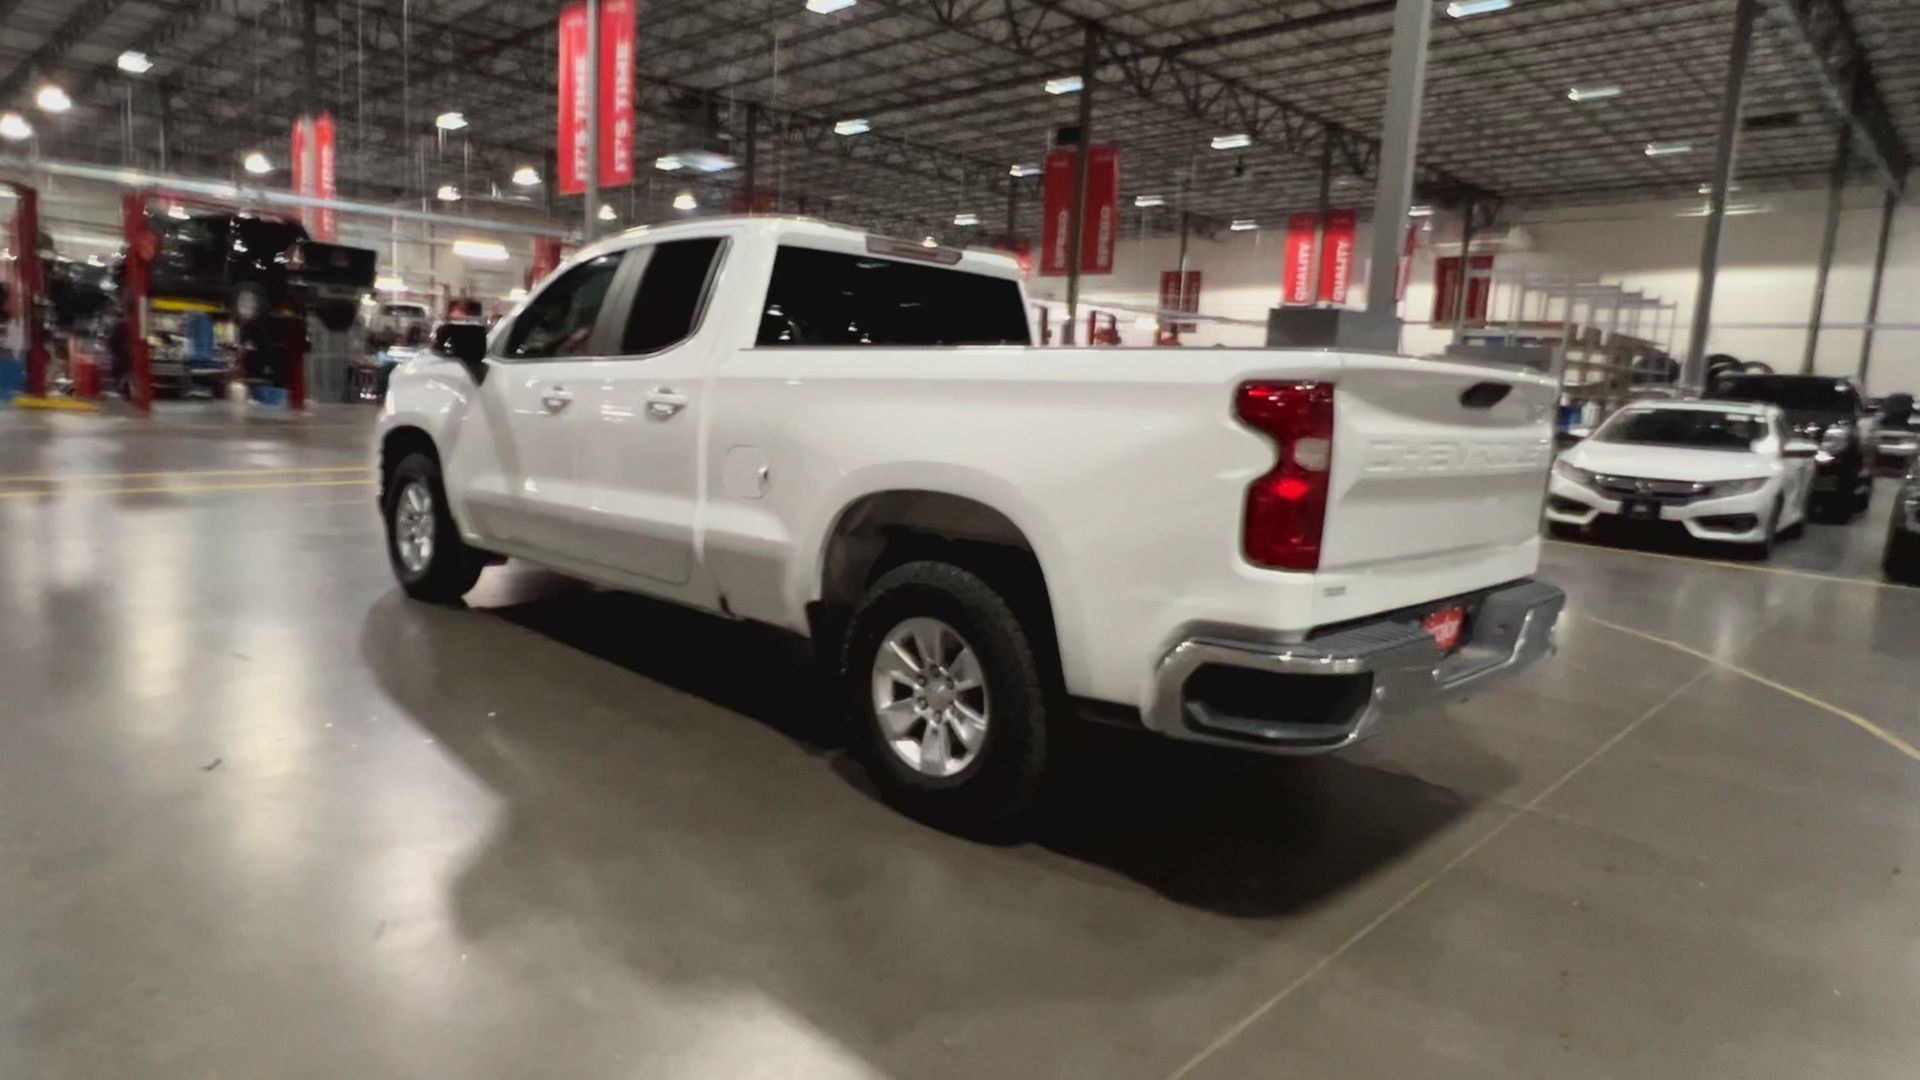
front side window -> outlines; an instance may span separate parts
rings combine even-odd
[[[720,238],[710,237],[662,243],[653,248],[635,295],[632,310],[623,336],[621,352],[625,355],[647,354],[664,350],[690,337],[696,329],[722,242]]]
[[[611,253],[573,267],[533,299],[515,320],[501,354],[506,357],[533,359],[591,355],[593,330],[608,290],[624,253]]]
[[[783,246],[778,250],[761,317],[757,345],[902,346],[1030,344],[1026,313],[1017,281],[960,270],[864,255]]]
[[[1767,437],[1770,428],[1764,417],[1748,413],[1733,413],[1700,409],[1642,409],[1622,411],[1606,422],[1592,438],[1601,443],[1650,445],[1709,450],[1751,452],[1755,443]]]

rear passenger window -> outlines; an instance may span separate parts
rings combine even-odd
[[[532,359],[591,355],[593,330],[608,290],[620,264],[622,253],[613,253],[579,264],[543,290],[514,321],[501,354],[507,357]]]
[[[757,336],[758,345],[915,346],[935,345],[1030,344],[1028,324],[1018,284],[1012,280],[964,271],[876,257],[785,246],[778,249]]]
[[[661,351],[689,338],[697,327],[722,242],[719,238],[699,238],[654,245],[635,295],[632,311],[623,336],[622,353],[626,355],[645,354]]]

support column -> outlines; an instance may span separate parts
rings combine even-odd
[[[1334,144],[1332,131],[1322,130],[1322,148],[1316,206],[1316,216],[1311,247],[1307,280],[1308,286],[1307,307],[1317,306],[1318,302],[1324,246],[1325,220],[1331,208],[1331,191],[1334,157]]]
[[[1084,29],[1083,51],[1080,71],[1081,85],[1078,118],[1079,129],[1075,163],[1073,196],[1069,226],[1067,270],[1067,316],[1063,328],[1063,345],[1076,345],[1078,299],[1082,256],[1084,212],[1090,153],[1094,64],[1097,47],[1096,28],[1089,22]]]
[[[171,85],[163,79],[156,87],[158,94],[158,171],[164,174],[169,171],[169,142],[172,132]]]
[[[1728,191],[1731,183],[1739,133],[1744,83],[1759,0],[1737,0],[1734,30],[1723,93],[1694,312],[1682,380],[1684,386],[1698,391],[1704,387],[1706,347],[1711,318],[1720,242]]]
[[[1475,233],[1477,203],[1469,199],[1463,209],[1461,250],[1456,285],[1456,293],[1453,309],[1453,327],[1456,343],[1465,327],[1468,303],[1471,293],[1470,287],[1472,270],[1471,244]]]
[[[1007,183],[1007,195],[1005,224],[1004,235],[1010,244],[1017,235],[1018,207],[1018,178],[1009,176]]]
[[[1855,379],[1864,394],[1871,358],[1883,279],[1892,225],[1899,200],[1898,192],[1889,189],[1884,196],[1882,219],[1877,243],[1874,267],[1870,288],[1860,360]]]
[[[1374,208],[1371,262],[1368,274],[1368,313],[1382,324],[1396,318],[1396,281],[1405,225],[1412,198],[1416,152],[1433,4],[1428,0],[1396,0],[1390,68]]]
[[[746,195],[744,211],[750,214],[755,212],[757,205],[757,144],[759,113],[759,105],[750,102],[747,106],[745,130],[745,144],[743,156],[743,181]]]
[[[587,105],[586,115],[587,145],[583,199],[583,243],[591,243],[597,235],[599,203],[599,137],[600,35],[601,7],[600,0],[586,0],[587,20],[586,48],[587,56],[587,85],[579,91],[586,95]]]
[[[1803,374],[1812,374],[1814,367],[1817,342],[1822,326],[1824,305],[1842,205],[1842,198],[1851,161],[1852,124],[1844,119],[1838,126],[1839,143],[1829,178],[1825,223],[1817,270],[1810,317],[1801,370]]]

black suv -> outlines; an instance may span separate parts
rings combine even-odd
[[[360,297],[374,286],[376,251],[312,241],[300,223],[241,214],[195,212],[185,217],[150,212],[148,224],[160,241],[151,265],[151,292],[153,296],[201,299],[223,305],[242,326],[298,298],[331,330],[344,330],[356,319]]]
[[[1857,388],[1847,379],[1826,376],[1759,374],[1735,374],[1716,376],[1709,389],[1709,398],[1778,404],[1785,412],[1791,438],[1813,443],[1818,447],[1811,511],[1828,522],[1846,522],[1870,504],[1874,471],[1874,422]]]

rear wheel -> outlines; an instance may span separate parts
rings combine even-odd
[[[1903,584],[1920,585],[1920,536],[1901,528],[1897,519],[1890,529],[1883,557],[1883,570],[1889,579]]]
[[[840,666],[845,690],[861,730],[860,740],[870,772],[886,800],[911,815],[940,827],[974,834],[1005,824],[1028,805],[1037,791],[1047,764],[1052,720],[1041,656],[1009,601],[969,570],[946,562],[921,561],[904,564],[874,582],[854,615]]]
[[[464,543],[449,513],[439,467],[432,456],[416,453],[402,459],[386,482],[384,507],[390,563],[402,588],[411,598],[449,604],[458,601],[477,581],[487,556]]]

